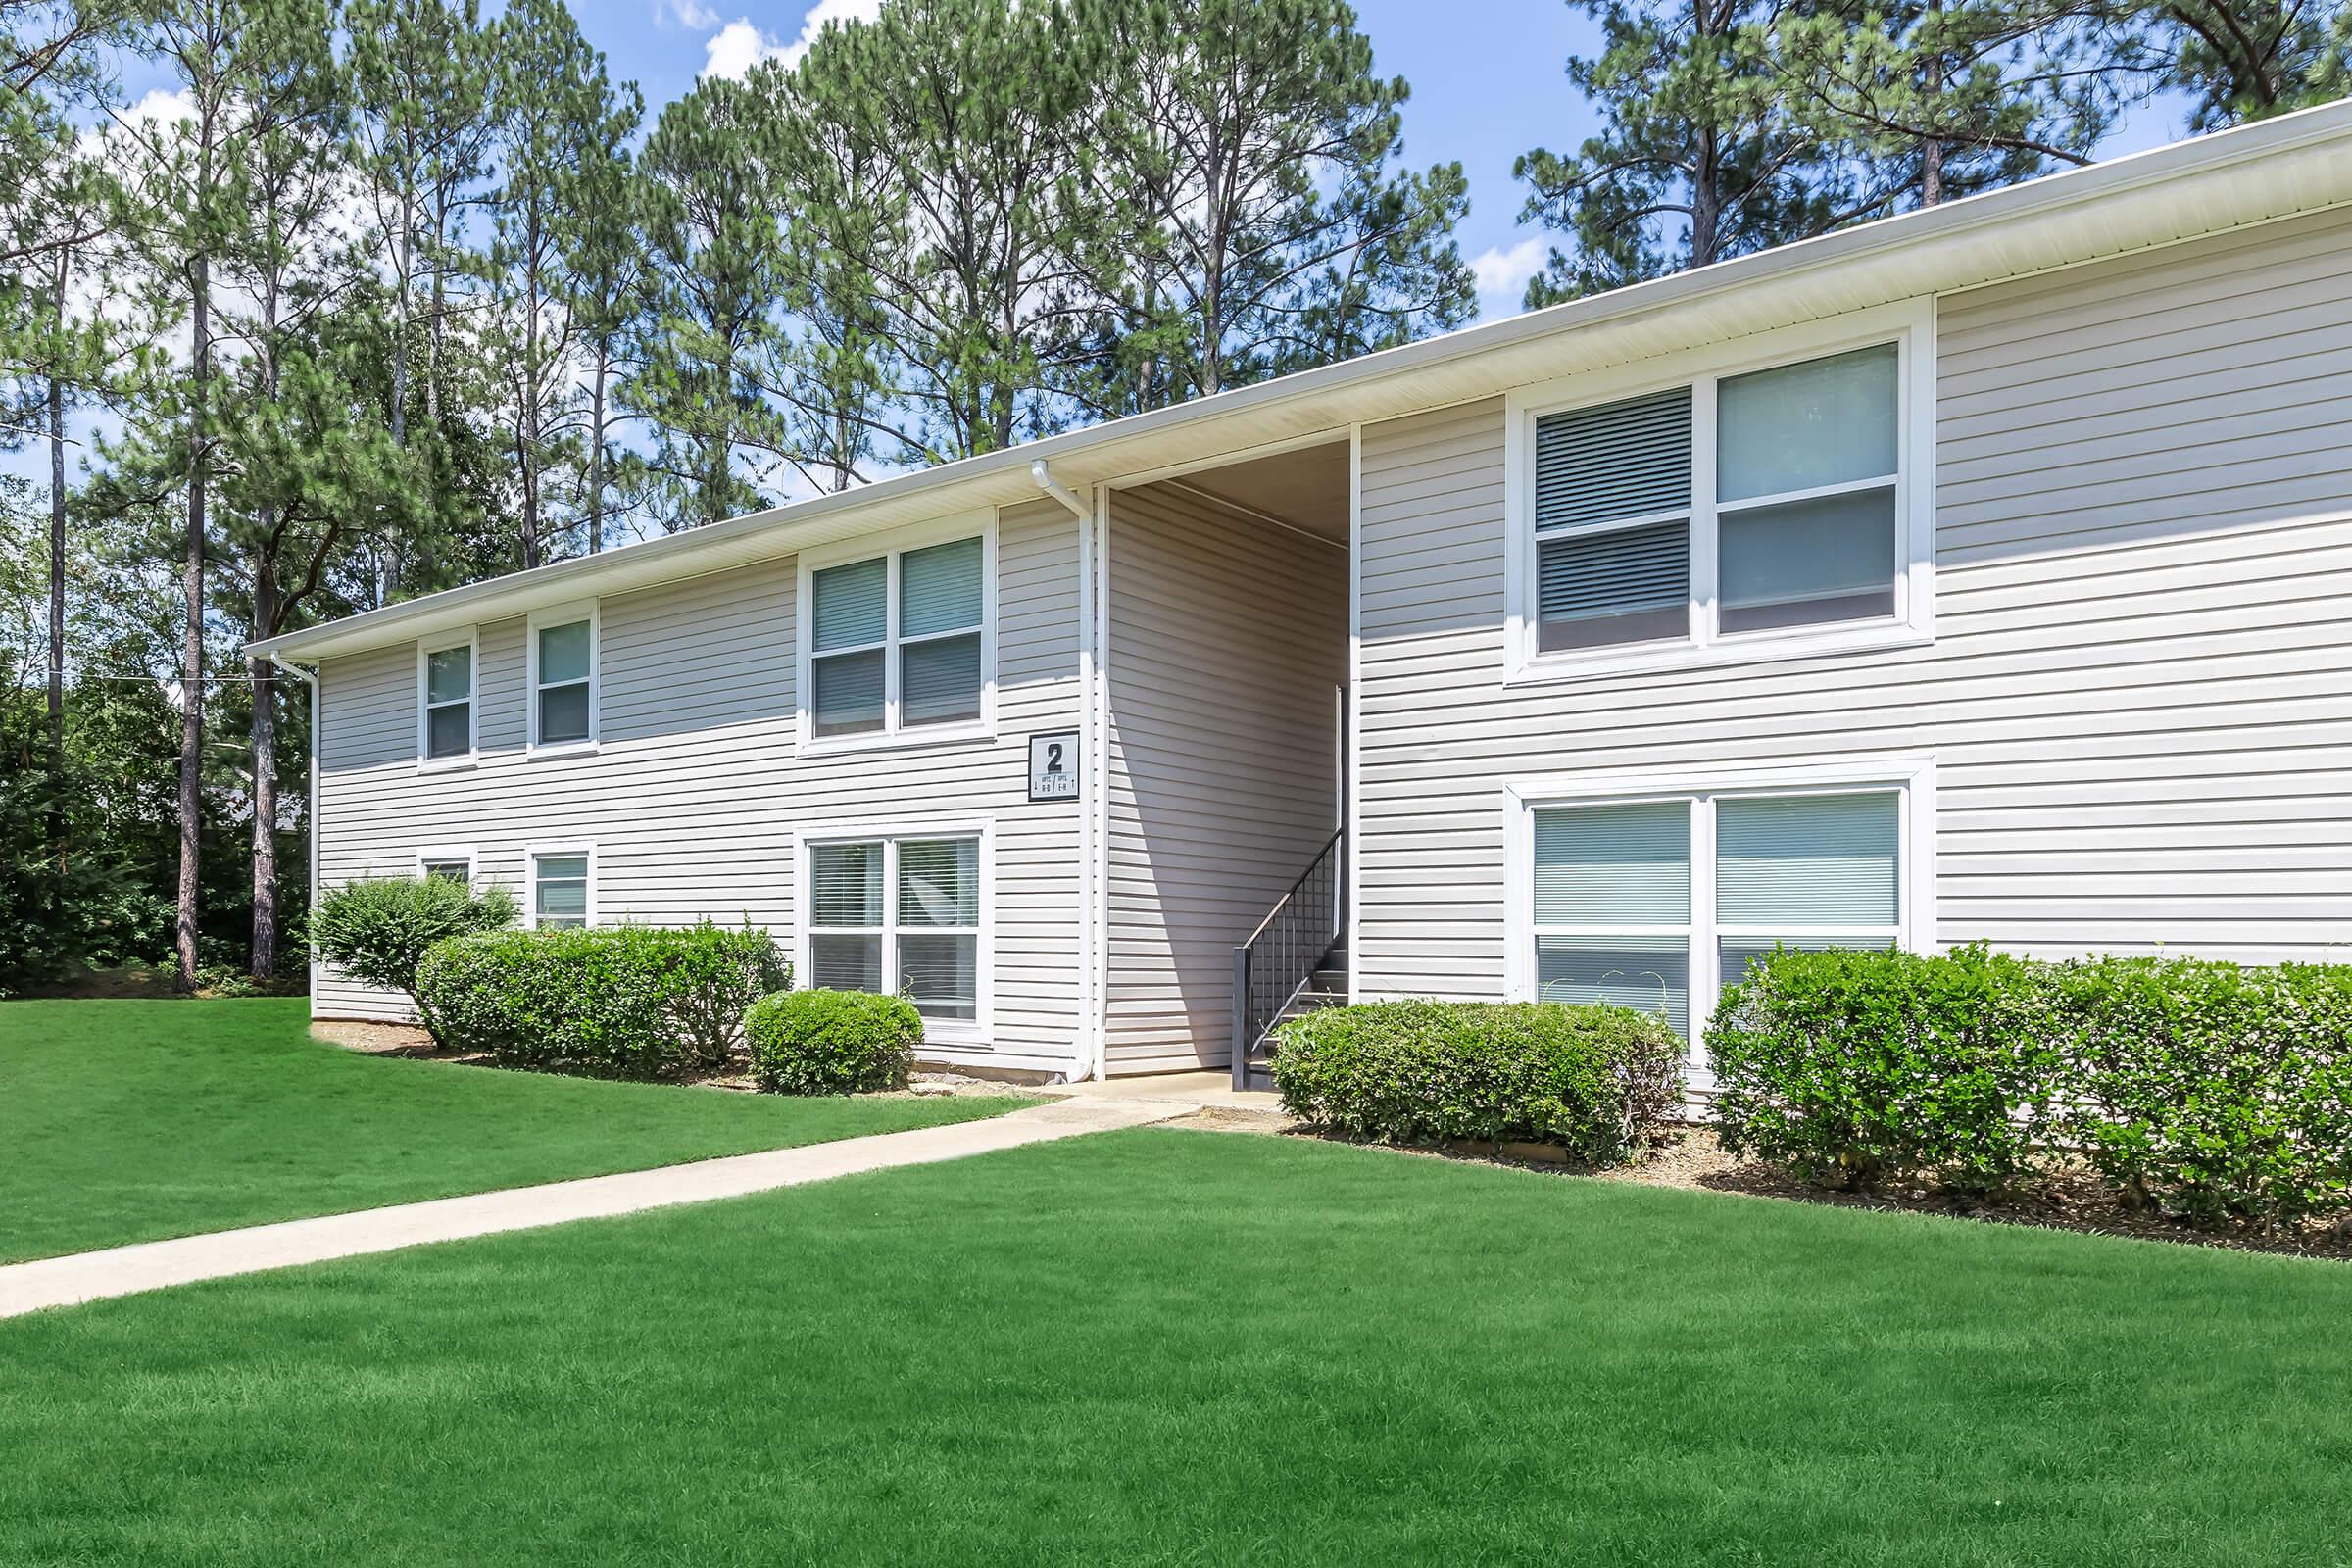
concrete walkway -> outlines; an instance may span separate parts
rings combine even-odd
[[[741,1196],[861,1172],[947,1160],[1048,1141],[1173,1119],[1199,1108],[1185,1098],[1080,1097],[1061,1100],[997,1117],[636,1171],[276,1223],[0,1266],[0,1318],[204,1280],[300,1265],[442,1242]]]

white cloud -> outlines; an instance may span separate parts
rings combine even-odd
[[[719,27],[722,21],[718,13],[699,0],[668,0],[667,10],[681,25],[693,30],[704,31]]]
[[[788,43],[757,26],[747,16],[725,24],[706,42],[707,61],[703,74],[740,79],[760,61],[775,60],[788,70],[796,66],[829,22],[872,21],[880,12],[881,0],[818,0],[806,11],[798,36]],[[699,0],[671,0],[681,21],[692,26],[708,26],[717,20]]]
[[[1518,314],[1527,284],[1545,265],[1550,244],[1546,238],[1536,235],[1505,249],[1491,247],[1471,261],[1483,319]]]

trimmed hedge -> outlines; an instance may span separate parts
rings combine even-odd
[[[2352,1209],[2352,966],[2249,967],[2213,960],[2113,956],[2054,963],[1997,956],[1976,946],[1936,957],[1885,953],[1776,953],[1724,994],[1709,1032],[1720,1136],[1728,1149],[1860,1183],[1903,1173],[1983,1189],[2078,1157],[2105,1177],[2126,1197],[2190,1215],[2262,1221]]]
[[[436,1039],[454,1050],[487,1053],[504,1065],[607,1077],[656,1079],[720,1066],[738,1050],[745,1011],[760,997],[790,984],[790,968],[765,930],[720,928],[707,921],[687,929],[630,926],[507,932],[443,941],[428,951],[417,977],[417,1004]]]
[[[916,1008],[904,998],[857,992],[816,989],[768,996],[754,1005],[744,1020],[756,1085],[766,1092],[808,1095],[855,1093],[905,1087],[922,1037],[922,1020]]]
[[[1990,1190],[2015,1178],[2046,1132],[2058,1053],[2034,1015],[2042,1006],[2024,961],[1974,948],[1936,958],[1890,951],[1781,952],[1757,962],[1744,984],[1727,987],[1706,1039],[1719,1089],[1714,1107],[1724,1148],[1794,1168],[1803,1175],[1866,1184],[1892,1173],[1935,1171],[1963,1189]]]
[[[1626,1008],[1549,1004],[1478,1004],[1406,1001],[1319,1009],[1281,1026],[1272,1070],[1286,1109],[1319,1127],[1351,1138],[1396,1143],[1527,1142],[1556,1146],[1592,1165],[1619,1162],[1658,1131],[1681,1102],[1682,1043],[1659,1017]]]

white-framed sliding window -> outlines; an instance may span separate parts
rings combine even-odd
[[[801,751],[815,752],[986,737],[993,734],[996,679],[997,531],[993,513],[975,513],[803,553],[799,562],[798,627],[798,712]]]
[[[531,929],[580,928],[597,924],[597,852],[594,843],[579,842],[530,846],[525,853],[524,923]]]
[[[529,614],[526,632],[526,684],[528,695],[528,755],[539,756],[595,750],[598,741],[601,687],[600,612],[597,602],[590,601],[537,610]]]
[[[467,627],[462,632],[419,640],[417,647],[417,756],[420,768],[432,769],[470,766],[475,761],[478,740],[478,645],[475,628]]]
[[[1507,992],[1513,999],[1612,1003],[1661,1014],[1692,1047],[1692,1061],[1703,1067],[1700,1039],[1721,988],[1739,979],[1753,955],[1788,947],[1924,947],[1934,940],[1934,765],[1932,758],[1903,755],[1536,777],[1506,781]]]
[[[905,995],[924,1017],[926,1038],[944,1043],[986,1043],[991,1025],[994,889],[993,828],[989,822],[968,820],[919,824],[853,825],[795,836],[798,899],[795,985]]]
[[[437,847],[420,850],[417,855],[417,872],[419,877],[444,876],[471,887],[476,861],[475,850],[467,846]]]
[[[1563,679],[1915,644],[1933,639],[1935,302],[1921,299],[1515,391],[1505,397],[1506,679]]]

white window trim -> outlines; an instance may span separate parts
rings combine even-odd
[[[479,864],[475,850],[470,846],[443,846],[420,849],[416,856],[416,873],[420,880],[426,873],[426,866],[436,863],[463,862],[466,867],[466,882],[469,889],[474,886]]]
[[[527,616],[525,640],[526,658],[527,756],[533,758],[568,756],[592,753],[598,749],[601,730],[601,603],[593,599],[536,610]],[[588,683],[589,693],[588,733],[586,739],[548,743],[540,739],[540,682],[538,634],[542,627],[562,625],[580,620],[588,622],[590,639]]]
[[[592,928],[598,924],[600,914],[598,851],[593,841],[540,843],[525,847],[523,858],[522,920],[525,929],[538,929],[537,891],[537,864],[542,858],[586,857],[586,873],[584,925]]]
[[[1585,928],[1539,926],[1534,917],[1534,812],[1541,808],[1652,801],[1692,801],[1690,923],[1650,928],[1623,925],[1589,928],[1610,934],[1679,934],[1688,937],[1691,1064],[1697,1089],[1712,1087],[1705,1066],[1703,1033],[1721,985],[1719,937],[1754,934],[1752,928],[1714,925],[1714,801],[1723,797],[1893,791],[1898,793],[1898,947],[1913,952],[1932,952],[1935,945],[1936,760],[1932,754],[1854,754],[1785,762],[1729,762],[1669,769],[1630,768],[1572,774],[1542,775],[1505,779],[1505,995],[1510,1001],[1536,1001],[1535,942],[1538,933]],[[1806,933],[1834,937],[1841,927]]]
[[[799,557],[796,607],[796,680],[797,755],[808,756],[930,746],[994,739],[997,733],[998,521],[994,509],[960,514],[803,552]],[[961,723],[900,728],[900,559],[908,551],[974,537],[982,540],[981,693],[979,718]],[[813,574],[819,569],[887,556],[885,664],[885,721],[882,730],[851,735],[816,737],[812,708],[813,619]]]
[[[1825,654],[1926,645],[1934,641],[1934,567],[1936,356],[1935,300],[1928,297],[1511,391],[1505,397],[1506,629],[1503,679],[1513,685],[1716,666]],[[1888,620],[1716,634],[1715,384],[1721,378],[1889,342],[1899,346],[1896,613]],[[1685,385],[1692,387],[1692,498],[1690,550],[1692,588],[1690,631],[1687,641],[1540,653],[1533,498],[1537,417],[1570,408],[1595,406]]]
[[[994,956],[996,923],[996,872],[993,817],[968,817],[928,821],[898,819],[827,825],[819,830],[795,830],[792,845],[795,873],[793,955],[795,988],[808,988],[811,981],[813,881],[812,845],[881,841],[885,842],[885,913],[883,966],[886,984],[896,976],[894,927],[889,923],[896,893],[897,842],[905,840],[978,838],[979,911],[975,980],[975,1016],[972,1020],[923,1019],[926,1045],[988,1046],[994,1027]],[[860,931],[867,928],[823,928]]]
[[[476,766],[479,748],[480,709],[482,683],[477,627],[468,626],[462,635],[448,634],[419,640],[416,647],[417,680],[417,765],[419,771],[460,770]],[[429,756],[429,660],[431,655],[463,647],[469,652],[469,681],[467,749],[461,755],[437,758]]]

